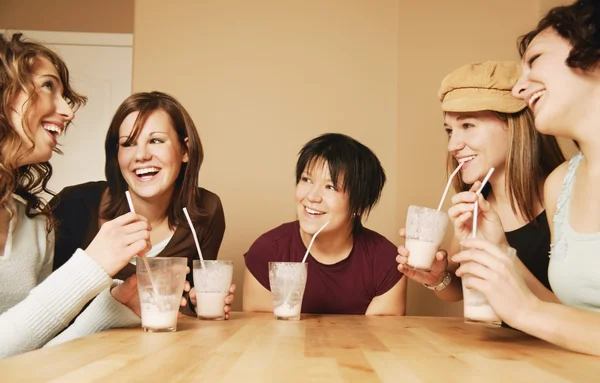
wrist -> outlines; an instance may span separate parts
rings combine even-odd
[[[83,250],[86,255],[105,271],[111,277],[115,274],[110,272],[112,271],[105,265],[103,261],[104,259],[101,257],[97,257],[95,252],[93,248],[89,248],[92,246],[89,246],[89,247],[84,250]]]
[[[522,330],[526,328],[532,324],[538,323],[538,319],[536,317],[540,312],[542,310],[542,306],[547,302],[542,301],[536,297],[532,297],[525,305],[523,305],[516,310],[514,318],[510,323],[507,321],[508,324],[515,328]]]
[[[431,290],[437,291],[441,291],[445,289],[451,283],[452,279],[452,274],[446,270],[445,272],[441,274],[441,279],[438,280],[437,283],[429,285],[424,283],[423,284],[424,286]]]
[[[190,293],[189,292],[185,292],[184,295],[188,303],[188,308],[192,310],[192,312],[195,312],[196,305],[192,300],[190,297]]]
[[[502,236],[501,240],[497,244],[497,246],[501,249],[506,252],[511,247],[507,240],[505,236]]]

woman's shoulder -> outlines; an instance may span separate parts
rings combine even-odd
[[[30,224],[32,227],[36,227],[39,232],[47,233],[47,229],[48,219],[46,215],[42,214],[38,214],[31,217],[27,215],[27,202],[20,196],[16,194],[13,194],[10,208],[11,210],[10,215],[15,214],[16,218],[15,222],[17,222],[20,228]]]
[[[298,221],[293,221],[291,222],[284,223],[278,226],[271,229],[259,236],[259,239],[264,238],[273,241],[277,241],[283,239],[291,238],[295,232],[297,232],[299,229]]]
[[[211,201],[216,200],[220,201],[220,197],[215,193],[209,190],[202,187],[198,187],[198,190],[202,198]]]
[[[558,186],[562,186],[565,177],[571,166],[573,159],[564,162],[552,171],[546,179],[545,184],[554,187]]]
[[[573,165],[573,158],[569,161],[565,161],[550,173],[550,174],[546,179],[544,185],[544,205],[546,209],[551,213],[553,212],[558,200],[558,198],[565,182],[566,177]]]
[[[68,200],[96,198],[100,196],[107,186],[107,181],[92,181],[84,183],[65,187],[50,201],[50,205],[53,206]]]
[[[284,223],[261,234],[252,244],[251,248],[262,248],[266,246],[271,246],[275,244],[279,244],[282,242],[291,243],[295,233],[299,231],[298,221],[293,221],[291,222]]]
[[[220,197],[215,193],[207,189],[198,186],[199,195],[200,197],[199,206],[201,210],[208,211],[211,215],[218,210],[222,210],[222,203]]]
[[[56,229],[62,232],[69,231],[65,227],[83,229],[90,221],[90,216],[92,211],[97,211],[101,202],[102,194],[107,186],[106,181],[95,181],[66,187],[49,202],[49,206],[56,223]]]
[[[370,254],[390,253],[396,256],[397,248],[388,238],[381,234],[373,230],[369,229],[363,226],[355,237],[355,245],[358,244],[365,248],[365,251]]]

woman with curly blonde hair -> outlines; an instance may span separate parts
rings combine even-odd
[[[88,301],[98,296],[73,325],[53,341],[57,343],[107,328],[130,325],[139,322],[139,318],[128,306],[135,309],[135,300],[124,290],[133,288],[127,283],[111,289],[113,275],[139,253],[144,253],[147,248],[150,228],[145,218],[131,213],[119,217],[104,225],[92,243],[84,250],[78,249],[65,265],[53,273],[54,237],[51,218],[44,208],[44,203],[38,194],[47,190],[47,183],[53,172],[49,160],[56,148],[58,138],[72,121],[77,108],[85,103],[86,99],[73,90],[69,81],[69,72],[64,62],[56,53],[40,44],[23,40],[18,32],[10,37],[0,34],[0,308],[0,358],[38,348],[46,344],[62,330]]]

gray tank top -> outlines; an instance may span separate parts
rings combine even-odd
[[[569,165],[557,203],[557,209],[553,219],[554,227],[554,242],[551,246],[548,276],[553,291],[563,304],[589,310],[600,312],[600,232],[594,233],[579,233],[574,231],[570,224],[569,217],[569,203],[575,176],[576,170],[583,157],[581,152],[571,159]]]

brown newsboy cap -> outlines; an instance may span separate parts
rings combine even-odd
[[[521,74],[521,69],[518,63],[510,61],[486,61],[486,62],[467,64],[455,70],[443,79],[438,94],[439,98],[442,103],[442,110],[448,112],[473,112],[487,110],[505,113],[517,113],[526,107],[525,101],[514,97],[511,93],[512,88],[518,80]]]

